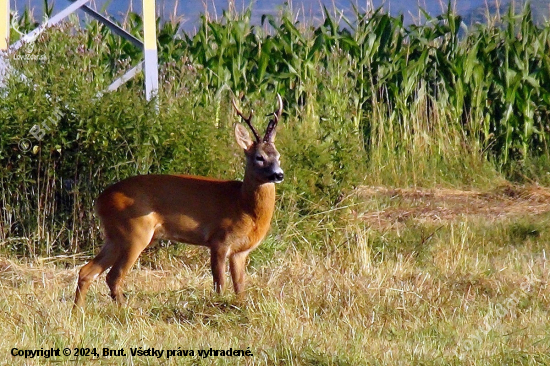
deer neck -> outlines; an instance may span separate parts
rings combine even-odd
[[[268,215],[270,220],[272,214],[275,202],[275,183],[261,183],[248,171],[246,171],[241,190],[242,197],[244,202],[244,209],[257,218]]]

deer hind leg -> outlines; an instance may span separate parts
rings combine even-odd
[[[136,261],[141,253],[152,241],[154,232],[152,230],[144,235],[136,235],[136,232],[134,236],[125,247],[117,258],[107,276],[106,281],[110,289],[112,299],[116,301],[117,304],[121,305],[124,303],[125,299],[122,289],[122,284],[125,277]]]
[[[107,240],[105,244],[96,257],[80,269],[75,298],[74,308],[84,307],[85,297],[92,282],[107,269],[112,266],[116,259],[118,254],[110,241]]]

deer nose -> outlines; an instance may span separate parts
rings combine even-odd
[[[281,171],[277,172],[275,172],[275,173],[271,175],[270,179],[272,182],[279,183],[283,181],[284,179],[284,173]]]

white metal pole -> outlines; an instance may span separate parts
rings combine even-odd
[[[9,43],[10,21],[10,0],[0,0],[0,51],[8,49]]]
[[[144,61],[146,97],[147,100],[151,100],[158,92],[158,61],[157,48],[156,25],[156,11],[155,0],[143,0],[143,13],[144,35]]]

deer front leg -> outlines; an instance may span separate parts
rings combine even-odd
[[[217,293],[222,293],[225,285],[225,263],[227,255],[227,249],[221,246],[211,246],[211,267],[213,278],[214,288]]]
[[[240,297],[242,297],[245,288],[246,270],[246,260],[249,252],[241,252],[239,253],[235,253],[230,256],[230,268],[233,285],[236,294]]]

